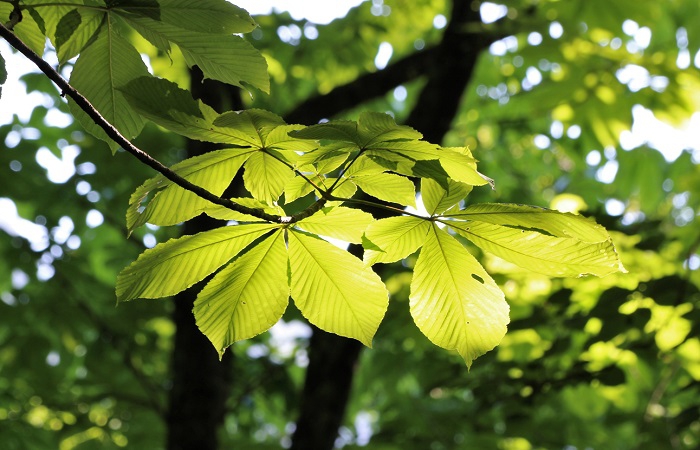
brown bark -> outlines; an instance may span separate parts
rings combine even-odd
[[[479,7],[472,8],[471,2],[454,0],[450,23],[446,29],[441,43],[418,63],[415,72],[407,74],[387,68],[396,78],[383,78],[379,88],[374,87],[360,99],[369,99],[382,89],[388,90],[406,81],[408,76],[417,77],[423,74],[427,75],[427,81],[406,124],[422,132],[426,140],[437,143],[441,142],[456,115],[480,53],[495,39],[466,34],[464,30],[467,23],[480,23]],[[319,450],[332,450],[344,417],[350,395],[355,367],[362,348],[359,342],[341,337],[315,329],[309,347],[309,361],[296,430],[293,436],[292,450],[312,449]],[[334,99],[335,103],[324,105],[318,98],[307,102],[290,116],[302,123],[313,123],[324,117],[340,112],[338,105],[347,106],[341,100],[346,94],[355,92],[356,88],[342,87],[341,94],[337,98],[331,93],[325,99]],[[379,75],[368,75],[357,80],[358,86],[370,86],[368,80]],[[426,61],[440,61],[440,64],[425,64]],[[381,218],[377,211],[372,211],[376,218]],[[405,64],[409,57],[397,64]]]
[[[173,376],[166,419],[167,423],[167,450],[218,450],[218,431],[224,420],[231,382],[231,353],[227,352],[221,362],[212,345],[196,326],[192,310],[196,295],[202,287],[201,283],[175,296],[172,318],[176,328],[172,361],[172,372]],[[237,91],[228,86],[209,80],[202,82],[201,72],[193,69],[191,87],[193,95],[219,111],[226,109],[241,109],[240,97]],[[184,234],[192,234],[220,227],[222,222],[201,216],[186,222]],[[187,141],[187,157],[199,155],[217,148],[214,144],[196,141]]]

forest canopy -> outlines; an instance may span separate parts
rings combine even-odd
[[[193,7],[176,0],[142,2],[0,2],[1,35],[17,49],[52,62],[20,79],[30,94],[44,99],[25,117],[13,114],[0,128],[3,141],[0,191],[2,325],[0,432],[12,448],[81,447],[187,448],[188,438],[203,448],[325,448],[369,445],[373,448],[695,448],[700,433],[698,320],[698,148],[675,142],[654,117],[674,125],[698,121],[700,38],[692,25],[700,13],[690,2],[615,5],[599,2],[365,2],[325,26],[279,12],[256,16],[226,2],[210,0]],[[10,47],[0,47],[0,83],[14,74]],[[174,300],[139,300],[113,307],[117,300],[174,296]],[[77,94],[85,95],[101,114],[96,116]],[[318,236],[346,242],[341,249]],[[196,283],[223,267],[205,286]]]

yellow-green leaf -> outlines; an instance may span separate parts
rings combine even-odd
[[[431,215],[441,214],[456,205],[468,195],[472,189],[471,185],[450,180],[447,180],[447,189],[444,189],[437,181],[427,178],[421,179],[421,195],[424,206],[427,212]]]
[[[415,199],[415,188],[413,182],[405,177],[394,174],[384,173],[379,173],[373,175],[352,177],[352,181],[367,194],[381,200],[402,205],[416,206]]]
[[[337,207],[325,207],[311,216],[298,222],[299,227],[307,231],[317,234],[353,243],[360,243],[364,232],[370,223],[374,221],[372,215],[355,208]]]
[[[288,234],[291,277],[291,293],[295,303],[305,317],[313,324],[326,331],[343,336],[354,338],[371,347],[373,337],[388,307],[388,293],[381,279],[368,267],[364,266],[359,259],[323,240],[291,229]]]
[[[469,367],[474,359],[492,349],[499,343],[505,334],[509,320],[509,308],[503,293],[474,257],[458,242],[451,236],[433,224],[416,263],[410,289],[410,311],[418,327],[434,344],[449,350],[457,350]]]
[[[452,218],[485,222],[497,225],[516,227],[527,230],[534,230],[560,237],[569,237],[586,242],[602,242],[610,239],[609,235],[603,226],[598,225],[595,221],[576,214],[566,213],[532,206],[512,204],[497,204],[483,203],[470,206],[458,212],[452,212],[446,216]]]
[[[163,176],[159,174],[143,183],[131,196],[126,216],[129,233],[144,223],[167,226],[179,223],[194,217],[213,205],[208,201],[182,188]],[[225,149],[211,152],[185,160],[173,166],[172,170],[192,183],[204,188],[216,195],[221,195],[229,185],[241,166],[251,154],[251,150],[243,149]],[[140,209],[143,201],[151,192],[158,191],[142,212]]]
[[[372,265],[376,263],[388,263],[397,261],[407,257],[418,249],[424,242],[430,226],[429,221],[409,216],[401,216],[382,219],[374,222],[369,225],[365,233],[364,245],[366,249],[364,253],[364,261],[366,265]]]
[[[248,224],[220,228],[167,241],[143,252],[137,260],[123,270],[118,277],[116,287],[118,301],[126,301],[136,298],[158,298],[176,294],[198,282],[230,260],[256,239],[277,226],[273,224]]]
[[[198,328],[208,337],[221,357],[226,348],[237,341],[253,337],[267,330],[281,318],[287,306],[289,297],[289,288],[287,274],[287,252],[284,241],[284,232],[280,230],[257,244],[217,274],[200,292],[194,304],[194,314]]]
[[[139,134],[145,122],[130,106],[119,88],[136,78],[149,75],[147,69],[136,49],[126,40],[104,26],[98,37],[81,54],[74,66],[70,79],[72,86],[84,95],[109,123],[116,127],[125,137],[132,138]],[[86,130],[95,136],[108,142],[113,151],[118,147],[106,134],[81,108],[71,101],[69,105],[72,113]]]
[[[611,240],[599,242],[587,242],[572,238],[562,238],[538,232],[481,222],[456,223],[449,223],[459,234],[465,237],[484,250],[522,267],[551,276],[581,276],[587,274],[602,276],[617,272],[622,269],[619,259]]]
[[[286,165],[268,153],[263,151],[257,151],[250,156],[245,165],[245,170],[243,178],[246,189],[257,199],[270,204],[277,201],[283,191],[285,186],[294,176],[294,172]]]

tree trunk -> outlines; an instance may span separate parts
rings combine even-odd
[[[296,429],[293,438],[292,450],[312,449],[317,450],[332,450],[338,435],[338,430],[343,421],[351,389],[354,372],[362,347],[359,342],[315,329],[309,348],[309,361]],[[496,38],[485,38],[477,34],[467,34],[463,31],[467,23],[480,23],[479,5],[472,7],[472,2],[454,0],[450,23],[446,29],[442,41],[435,50],[441,63],[433,65],[426,71],[427,81],[412,112],[405,124],[420,131],[428,141],[440,144],[459,108],[463,94],[468,84],[479,55]],[[336,105],[319,106],[320,98],[309,105],[317,107],[313,111],[337,113]],[[306,115],[300,111],[294,111],[293,116],[307,123],[314,123],[319,119]],[[395,87],[405,81],[406,75],[398,74],[395,84],[382,80],[387,90]],[[353,92],[352,86],[343,86],[343,92]],[[360,83],[367,83],[370,76],[358,78]],[[401,65],[413,60],[409,57],[399,61]],[[371,211],[376,218],[380,218],[379,212]]]
[[[176,327],[171,371],[173,375],[167,414],[167,450],[218,450],[218,431],[224,420],[231,383],[231,351],[225,354],[223,360],[219,361],[217,353],[212,345],[196,326],[192,310],[194,301],[203,284],[200,283],[175,296],[172,319]],[[209,105],[220,111],[224,109],[241,109],[240,94],[228,86],[209,80],[202,82],[201,72],[196,69],[191,71],[191,90],[195,98],[200,98]],[[185,223],[184,234],[192,234],[220,227],[223,223],[201,215]],[[214,144],[196,141],[187,141],[187,157],[193,157],[219,148]]]

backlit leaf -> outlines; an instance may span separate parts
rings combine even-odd
[[[182,222],[198,215],[207,208],[213,206],[210,202],[180,187],[162,175],[158,175],[143,183],[131,196],[126,216],[129,233],[145,223],[151,223],[157,225],[172,225]],[[221,195],[229,185],[241,166],[251,154],[251,150],[243,149],[225,149],[211,152],[185,160],[175,165],[171,169],[185,179],[217,195]],[[144,210],[139,211],[143,202],[152,191],[157,191],[155,195],[148,203]]]
[[[388,263],[397,261],[407,257],[423,245],[430,226],[429,221],[409,216],[399,216],[378,220],[369,225],[365,233],[366,242],[365,243],[364,261],[366,265],[372,265],[376,263]],[[367,245],[370,241],[372,246]]]
[[[463,246],[447,233],[432,225],[414,268],[414,273],[410,288],[410,312],[419,330],[435,344],[449,350],[457,350],[469,367],[474,359],[492,349],[501,341],[507,330],[509,308],[501,290],[478,262]]]
[[[483,222],[465,222],[450,224],[459,234],[465,237],[484,250],[522,267],[551,276],[578,276],[589,274],[603,276],[620,271],[621,265],[613,244],[610,240],[599,242],[587,242],[572,238],[563,238],[517,228],[495,225]]]
[[[109,122],[128,138],[132,138],[139,134],[144,124],[143,118],[132,109],[119,88],[126,85],[129,81],[142,76],[148,76],[148,71],[139,54],[131,44],[117,34],[104,29],[96,40],[83,51],[73,67],[70,80],[73,87],[83,94],[101,114]],[[114,151],[117,146],[106,134],[103,130],[94,123],[72,100],[69,104],[72,113],[86,130],[97,137],[106,141]]]
[[[243,179],[246,188],[255,198],[270,204],[278,200],[283,191],[285,186],[294,176],[294,172],[286,165],[268,153],[263,151],[257,151],[251,155],[246,163]]]
[[[443,213],[450,208],[456,205],[468,195],[472,191],[472,186],[464,183],[459,183],[451,180],[447,180],[448,190],[441,187],[439,183],[431,179],[425,178],[421,180],[421,197],[426,210],[430,215],[434,215]]]
[[[54,43],[56,47],[59,63],[64,63],[80,53],[84,47],[95,34],[103,22],[105,16],[104,12],[98,10],[86,8],[73,9],[68,12],[60,19],[56,25]]]
[[[512,204],[497,204],[483,203],[470,206],[458,212],[452,212],[446,216],[462,220],[472,220],[490,223],[496,225],[516,227],[527,230],[534,230],[560,237],[569,237],[586,242],[602,242],[611,239],[605,229],[594,221],[579,215],[551,210],[532,206]]]
[[[309,232],[353,243],[360,243],[364,232],[368,225],[374,221],[372,215],[358,209],[343,207],[325,207],[311,216],[298,222],[299,227]]]
[[[158,298],[176,294],[200,281],[230,260],[257,238],[276,227],[274,224],[248,224],[224,227],[167,241],[143,252],[138,259],[122,271],[117,278],[116,290],[118,301],[126,301],[136,298]]]
[[[364,266],[359,259],[323,240],[291,229],[288,234],[291,277],[291,293],[295,303],[305,317],[313,324],[326,331],[356,339],[371,347],[373,337],[388,307],[388,293],[380,278],[368,267]]]
[[[415,206],[415,188],[413,182],[405,177],[393,174],[385,173],[381,173],[373,175],[354,177],[351,180],[366,193],[374,197],[387,202],[396,203],[403,205]]]
[[[221,357],[226,348],[237,341],[253,337],[267,330],[279,320],[287,307],[289,296],[289,288],[287,274],[287,251],[284,241],[284,232],[280,230],[256,245],[214,276],[199,294],[194,304],[194,313],[197,325],[212,343]]]

